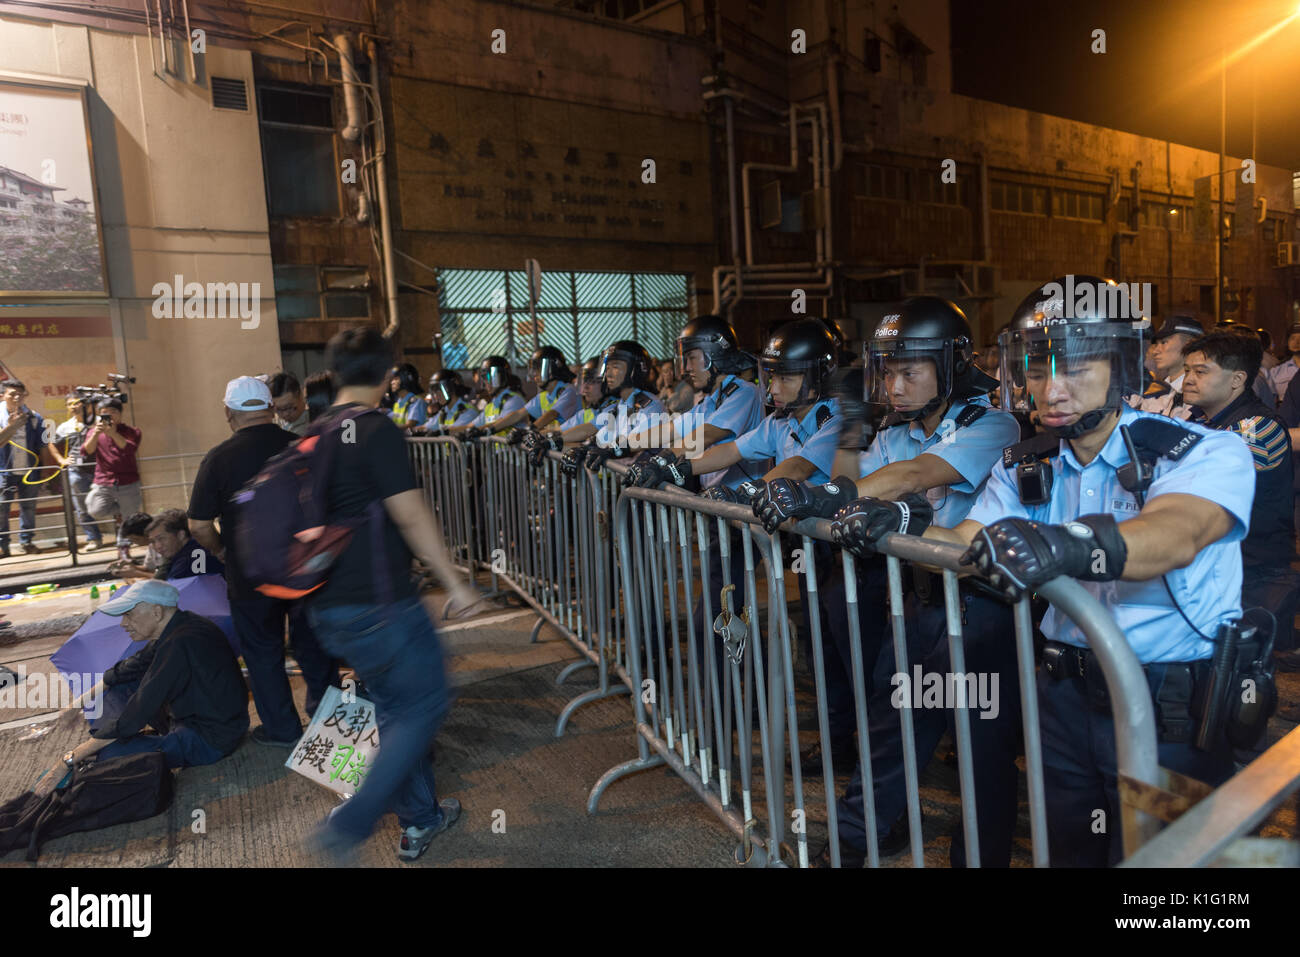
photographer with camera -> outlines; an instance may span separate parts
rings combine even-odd
[[[122,399],[105,397],[97,402],[96,420],[82,444],[82,452],[95,455],[94,479],[86,501],[87,510],[97,519],[113,518],[117,532],[117,546],[120,559],[130,559],[130,541],[123,533],[121,527],[123,516],[140,511],[142,504],[141,486],[136,457],[142,434],[140,430],[122,423]]]
[[[20,542],[25,553],[34,554],[40,550],[34,543],[37,486],[26,480],[33,470],[39,467],[45,450],[43,418],[25,405],[27,389],[21,381],[10,379],[0,382],[3,401],[0,405],[0,549],[0,558],[10,557],[9,515],[11,502],[17,498],[19,505]]]
[[[83,445],[96,418],[93,403],[82,393],[67,396],[66,404],[69,417],[55,429],[55,437],[63,441],[65,450],[61,453],[56,443],[50,446],[50,454],[60,467],[66,470],[70,493],[86,538],[82,551],[92,551],[102,546],[102,534],[97,523],[87,510],[85,502],[94,477],[95,457],[93,453],[86,453]]]

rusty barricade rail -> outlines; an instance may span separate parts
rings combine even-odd
[[[818,797],[801,772],[793,658],[795,644],[787,594],[787,553],[781,535],[764,534],[748,507],[716,503],[670,490],[627,489],[618,500],[615,525],[628,627],[624,665],[633,696],[637,757],[607,771],[592,789],[587,808],[594,813],[606,788],[635,771],[666,764],[682,777],[739,839],[736,861],[759,866],[807,866],[809,825],[826,827],[832,867],[841,864],[826,698],[825,641],[820,622],[815,542],[829,542],[829,522],[808,520],[795,525],[805,583],[822,771]],[[1140,664],[1111,617],[1077,582],[1059,578],[1038,591],[1082,628],[1108,681],[1116,724],[1119,769],[1132,780],[1154,784],[1157,776],[1154,708]],[[894,673],[909,674],[902,582],[904,564],[940,569],[951,673],[966,673],[958,576],[961,547],[895,534],[881,541]],[[1027,770],[1033,860],[1038,867],[1049,864],[1030,606],[1024,599],[1010,609]],[[852,554],[841,552],[852,667],[859,776],[864,798],[868,863],[879,866],[867,701],[871,692],[857,612],[857,571]],[[972,867],[980,862],[968,701],[953,712],[966,860]],[[912,713],[898,708],[912,864],[923,867],[919,777]],[[1156,819],[1126,806],[1122,823],[1126,850],[1130,852],[1156,833]],[[739,546],[744,586],[740,609],[733,602],[741,583],[734,580],[732,551]],[[711,549],[717,549],[718,566],[709,571]],[[696,601],[702,613],[682,615]]]

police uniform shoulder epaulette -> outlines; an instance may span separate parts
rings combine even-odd
[[[740,387],[740,380],[736,379],[731,379],[720,388],[717,400],[715,404],[715,408],[720,406],[727,397],[735,393]]]
[[[1059,451],[1060,441],[1056,436],[1043,432],[1029,438],[1009,447],[1004,448],[1002,460],[1004,468],[1011,468],[1028,458],[1038,458],[1049,457]]]
[[[642,409],[649,405],[655,398],[648,393],[640,390],[634,394],[630,408],[634,411]]]
[[[833,417],[834,413],[830,407],[829,403],[821,403],[817,408],[815,420],[818,431]]]
[[[1153,415],[1140,418],[1128,427],[1129,434],[1140,451],[1146,452],[1157,457],[1164,457],[1176,461],[1189,451],[1204,437],[1202,433],[1185,427],[1166,417]]]
[[[971,404],[964,409],[954,418],[954,423],[957,428],[964,428],[969,426],[976,422],[988,411],[988,407],[976,404]]]

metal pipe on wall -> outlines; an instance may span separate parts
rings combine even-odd
[[[339,53],[340,59],[347,124],[340,134],[345,141],[356,142],[362,134],[362,118],[360,96],[358,89],[359,80],[355,67],[350,36],[341,32],[335,38],[335,45]]]
[[[750,170],[765,170],[775,172],[796,172],[798,168],[797,143],[797,108],[792,104],[789,109],[790,164],[785,166],[778,164],[747,162],[742,167],[741,178],[744,213],[745,266],[753,263],[751,220],[751,200],[748,175]]]
[[[375,95],[376,107],[380,114],[376,128],[380,131],[376,144],[375,172],[379,202],[383,248],[383,262],[388,321],[384,332],[389,337],[399,328],[399,321],[397,290],[388,188],[386,173],[386,132],[382,119],[382,101],[380,97],[378,58],[377,46],[374,40],[367,40],[366,52],[370,63],[370,82]]]

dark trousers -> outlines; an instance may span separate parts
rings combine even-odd
[[[1017,755],[1019,751],[1021,714],[1012,608],[996,599],[963,591],[961,599],[966,674],[976,675],[976,692],[967,701],[981,865],[1008,867],[1017,810]],[[946,618],[940,590],[933,605],[924,603],[911,593],[904,600],[909,673],[905,682],[896,677],[892,636],[883,640],[876,665],[868,712],[877,836],[882,839],[907,810],[901,707],[912,705],[925,688],[914,690],[915,666],[920,663],[923,675],[940,675],[946,690],[951,667]],[[954,711],[928,705],[922,696],[922,707],[911,707],[918,771],[925,768],[946,729],[955,732]],[[866,851],[867,843],[861,772],[856,767],[844,795],[837,803],[840,842]],[[964,841],[955,836],[949,853],[954,868],[966,865]],[[981,686],[990,693],[988,702],[977,700]]]
[[[256,708],[267,735],[273,739],[284,741],[297,739],[302,734],[302,724],[294,704],[288,678],[285,673],[285,633],[287,620],[290,646],[302,672],[307,688],[306,707],[309,715],[314,712],[327,687],[339,684],[337,662],[322,649],[300,603],[284,601],[257,594],[253,598],[230,599],[232,620],[248,672],[248,681]]]
[[[31,544],[35,539],[37,486],[17,484],[16,479],[14,484],[0,485],[0,548],[10,548],[10,521],[11,503],[17,500],[19,511],[19,539],[21,544]]]
[[[197,731],[178,723],[172,723],[168,728],[154,728],[154,733],[143,733],[115,740],[97,753],[99,760],[155,751],[163,752],[170,769],[212,764],[224,757],[225,753],[209,744]],[[101,716],[90,722],[92,728],[116,719],[139,686],[139,681],[110,686],[103,691]]]
[[[70,490],[76,512],[88,542],[102,543],[102,533],[97,523],[86,507],[85,501],[93,480],[94,468],[91,466],[69,469],[67,476],[70,483]]]
[[[1117,791],[1115,727],[1109,709],[1103,712],[1089,705],[1084,678],[1051,679],[1045,669],[1039,671],[1038,686],[1051,865],[1061,867],[1102,867],[1120,862],[1123,852],[1120,806]],[[1232,751],[1223,736],[1211,752],[1202,752],[1189,743],[1158,742],[1158,764],[1217,787],[1233,773]],[[1167,665],[1149,664],[1146,670],[1153,701],[1158,700]],[[1209,662],[1200,662],[1196,667],[1204,672]]]
[[[1244,611],[1253,607],[1262,607],[1272,613],[1276,622],[1276,633],[1274,637],[1274,651],[1289,651],[1295,649],[1294,622],[1300,590],[1300,576],[1290,566],[1248,566],[1243,569],[1243,583],[1242,606]]]
[[[385,812],[395,812],[402,827],[431,827],[443,818],[436,793],[434,770],[429,755],[432,742],[451,704],[440,641],[424,607],[415,597],[386,606],[348,605],[309,610],[309,615],[324,648],[352,666],[363,683],[369,700],[374,704],[381,751],[361,788],[332,814],[326,825],[351,843],[366,839]]]

